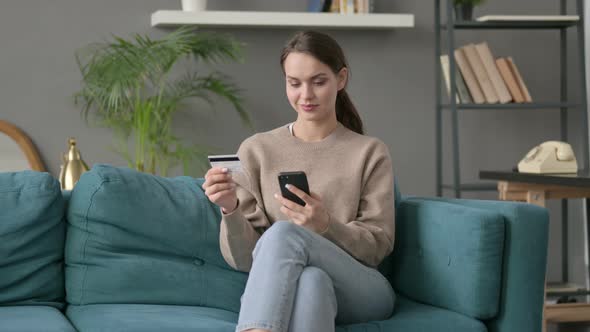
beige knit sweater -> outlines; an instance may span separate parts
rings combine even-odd
[[[236,189],[239,202],[238,207],[229,214],[222,214],[220,244],[223,256],[229,265],[241,271],[249,271],[252,264],[252,252],[262,233],[276,221],[289,219],[280,210],[281,204],[272,196],[280,191],[277,174],[284,171],[304,171],[308,179],[310,190],[318,194],[330,216],[330,226],[322,235],[340,247],[362,263],[375,268],[392,250],[394,237],[394,204],[392,163],[387,146],[378,139],[358,134],[339,124],[329,136],[318,142],[305,142],[291,135],[287,126],[254,135],[243,142],[238,151],[244,172],[234,174],[234,180],[238,185]]]

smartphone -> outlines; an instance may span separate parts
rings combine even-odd
[[[281,189],[281,193],[283,197],[288,199],[302,206],[306,206],[306,203],[296,195],[285,187],[286,184],[290,184],[298,188],[303,191],[309,195],[310,193],[306,175],[303,171],[297,171],[293,172],[283,172],[279,173],[278,177],[279,185]]]

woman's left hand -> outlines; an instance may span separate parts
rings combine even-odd
[[[273,195],[282,204],[280,211],[291,219],[295,223],[320,234],[324,232],[328,229],[330,221],[330,217],[327,211],[324,207],[320,197],[316,194],[312,192],[309,195],[293,185],[288,185],[286,188],[292,192],[304,201],[306,205],[302,206],[290,200],[285,198],[278,194]]]

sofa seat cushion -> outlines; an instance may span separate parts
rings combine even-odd
[[[200,306],[216,308],[238,312],[247,274],[235,271],[223,259],[219,246],[220,210],[206,198],[202,186],[203,180],[187,177],[164,178],[132,170],[104,165],[96,165],[88,172],[84,173],[72,192],[68,207],[68,227],[65,254],[67,303],[77,305],[123,303]]]
[[[29,305],[42,306],[49,305],[60,309],[64,307],[64,274],[63,261],[66,224],[65,219],[65,203],[62,197],[59,182],[47,173],[28,171],[0,173],[0,305]]]
[[[95,304],[97,305],[69,306],[65,314],[79,331],[88,332],[102,331],[117,332],[159,332],[163,331],[170,332],[234,332],[238,317],[236,313],[220,309],[192,306],[156,305],[122,304]]]
[[[58,310],[53,307],[47,306],[7,306],[5,307],[0,307],[0,330],[14,332],[34,332],[38,331],[51,332],[77,332],[64,315]]]
[[[395,332],[399,331],[408,332],[486,332],[488,328],[480,321],[472,318],[455,312],[415,302],[399,295],[396,300],[396,307],[393,316],[388,320],[342,326],[338,326],[336,332]]]

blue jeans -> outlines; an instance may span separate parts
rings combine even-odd
[[[335,324],[348,324],[387,319],[392,314],[395,302],[395,294],[389,282],[375,269],[365,266],[330,241],[315,233],[288,221],[278,221],[271,226],[259,240],[253,252],[253,264],[242,299],[240,314],[236,332],[254,328],[270,330],[274,332],[322,332],[335,331]]]

